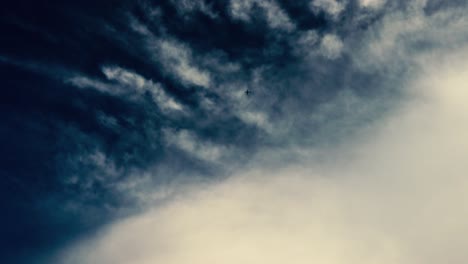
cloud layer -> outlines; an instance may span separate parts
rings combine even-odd
[[[70,1],[46,5],[28,0],[11,2],[0,13],[0,27],[6,38],[0,44],[0,77],[3,89],[0,98],[0,208],[4,216],[0,220],[2,263],[52,263],[47,257],[59,252],[58,263],[142,263],[229,262],[274,262],[282,261],[342,263],[346,260],[389,263],[434,263],[449,259],[451,263],[465,263],[462,251],[465,236],[463,198],[466,145],[466,91],[467,1],[416,0],[412,1],[329,0],[129,1]]]
[[[354,143],[346,143],[332,150],[306,150],[310,155],[295,163],[278,170],[260,166],[239,173],[222,182],[187,186],[171,202],[109,226],[96,237],[85,241],[67,252],[59,263],[97,262],[102,263],[166,263],[170,264],[191,263],[282,263],[286,262],[301,263],[321,262],[333,264],[352,263],[438,263],[446,261],[453,263],[464,263],[468,257],[464,249],[468,243],[468,209],[465,205],[468,182],[466,178],[468,149],[468,105],[464,102],[468,95],[466,87],[468,50],[464,49],[450,54],[434,54],[424,58],[424,63],[417,77],[407,83],[407,100],[388,117],[363,130]],[[317,162],[317,157],[322,157],[323,162]]]

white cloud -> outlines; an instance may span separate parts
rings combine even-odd
[[[252,71],[252,75],[249,80],[239,81],[238,80],[229,82],[219,86],[218,89],[219,93],[226,101],[230,107],[230,110],[241,120],[246,124],[249,125],[255,126],[263,131],[271,134],[275,132],[274,126],[274,122],[271,121],[268,115],[268,111],[259,104],[254,103],[255,98],[267,99],[261,95],[267,93],[268,91],[264,86],[266,82],[263,78],[265,68],[261,67]],[[253,96],[245,94],[247,90],[254,92]]]
[[[308,30],[306,31],[301,33],[301,35],[298,40],[297,43],[302,49],[305,49],[312,50],[319,41],[320,38],[319,37],[318,33],[314,30]]]
[[[344,45],[340,38],[336,35],[332,34],[327,34],[325,35],[324,35],[321,41],[320,51],[322,55],[330,59],[334,59],[338,58],[341,54]]]
[[[66,80],[65,82],[73,85],[80,88],[93,88],[101,92],[107,93],[114,94],[118,93],[119,88],[117,86],[117,88],[109,84],[102,82],[98,80],[94,79],[84,76],[75,76]]]
[[[281,9],[279,5],[275,1],[271,0],[231,0],[230,2],[229,9],[231,16],[236,19],[242,20],[248,23],[251,19],[251,15],[253,7],[256,6],[262,9],[265,13],[268,24],[272,29],[280,29],[288,31],[292,30],[296,27],[284,10]]]
[[[194,58],[190,47],[174,39],[168,38],[161,38],[157,37],[144,25],[139,22],[135,19],[130,19],[131,27],[134,31],[142,35],[145,39],[145,43],[147,51],[154,60],[163,67],[163,71],[169,74],[183,85],[188,86],[194,85],[209,88],[212,84],[211,76],[209,72],[199,68],[199,65],[195,62],[197,58]]]
[[[422,71],[407,84],[407,97],[405,103],[390,116],[366,130],[355,141],[321,153],[321,159],[306,159],[299,164],[280,169],[270,169],[258,164],[258,168],[242,172],[226,180],[208,185],[194,185],[190,192],[185,191],[165,205],[112,225],[93,239],[82,243],[61,256],[60,263],[133,263],[137,264],[156,263],[176,264],[189,263],[271,263],[317,263],[340,264],[350,263],[415,264],[467,263],[468,257],[466,250],[468,244],[468,207],[464,204],[468,197],[468,181],[466,177],[468,150],[468,88],[468,48],[450,55],[431,53],[421,63]],[[198,153],[196,139],[182,135],[176,136],[179,147]]]
[[[140,92],[144,90],[144,86],[146,85],[146,80],[141,76],[135,73],[126,70],[122,68],[118,67],[116,67],[106,66],[102,68],[102,72],[103,72],[107,79],[117,81],[123,85],[126,85],[131,87],[135,89]]]
[[[161,166],[150,171],[134,171],[129,174],[123,179],[113,182],[113,188],[118,194],[135,202],[135,207],[139,208],[143,208],[148,206],[152,206],[163,203],[166,200],[170,199],[180,191],[178,187],[177,180],[178,175],[175,175]],[[163,184],[155,185],[156,177],[154,176],[165,177],[170,173],[171,180],[171,184]],[[160,182],[164,181],[159,178]]]
[[[168,112],[179,111],[184,111],[184,107],[173,98],[166,93],[161,85],[150,80],[145,79],[144,77],[136,73],[117,66],[102,66],[102,71],[105,76],[112,83],[105,82],[84,76],[76,76],[68,79],[67,82],[81,88],[91,88],[117,96],[128,96],[129,99],[141,97],[144,93],[149,92],[152,96],[154,101],[162,111]]]
[[[248,21],[250,20],[250,13],[253,6],[255,2],[255,0],[232,0],[228,3],[230,3],[229,9],[231,16],[237,19]]]
[[[172,0],[171,2],[174,4],[180,13],[185,14],[190,13],[195,11],[199,11],[213,19],[217,18],[218,14],[214,11],[211,5],[209,4],[204,0]]]
[[[159,55],[162,60],[163,65],[169,68],[172,73],[179,78],[182,83],[188,85],[195,85],[204,87],[209,88],[211,84],[211,78],[209,73],[198,68],[194,65],[191,52],[189,49],[180,43],[174,41],[168,40],[158,40]]]
[[[183,111],[183,106],[174,100],[172,97],[168,96],[160,84],[146,79],[138,74],[119,67],[111,66],[106,66],[101,69],[105,75],[109,80],[113,80],[118,82],[122,85],[125,85],[135,90],[139,93],[149,92],[152,96],[156,104],[164,111]]]
[[[218,161],[221,157],[225,154],[226,150],[223,146],[219,146],[210,142],[204,142],[194,134],[187,130],[182,130],[178,131],[170,129],[166,129],[164,132],[164,136],[167,142],[171,145],[173,145],[182,150],[186,152],[192,156],[196,157],[205,161],[214,162]]]
[[[465,15],[466,10],[462,8],[460,9],[440,10],[429,16],[426,15],[424,9],[425,1],[413,1],[409,6],[407,10],[400,10],[388,13],[379,22],[372,25],[366,33],[360,37],[359,46],[355,47],[353,55],[356,64],[365,70],[372,70],[386,68],[399,68],[415,62],[413,60],[435,48],[445,48],[456,49],[461,43],[465,43],[468,39],[468,20]]]
[[[142,35],[147,36],[152,36],[152,34],[148,27],[145,25],[139,22],[136,18],[132,17],[130,17],[129,21],[130,27],[132,30]]]
[[[327,33],[321,36],[314,30],[308,30],[301,33],[294,43],[294,50],[297,55],[301,55],[312,58],[312,59],[316,56],[322,56],[332,60],[337,58],[341,56],[344,46],[343,42],[337,34]]]
[[[263,130],[266,132],[272,133],[274,130],[273,131],[273,126],[269,120],[268,116],[264,113],[259,111],[249,110],[240,110],[238,114],[239,118],[247,124],[249,124],[254,125]]]
[[[293,30],[295,27],[293,23],[286,13],[280,8],[276,2],[270,1],[260,1],[259,0],[258,5],[263,8],[266,14],[267,20],[268,23],[271,28],[276,29]]]
[[[336,19],[341,13],[345,10],[347,3],[346,1],[334,0],[312,0],[310,4],[311,7],[313,11],[318,12],[318,11],[322,11],[328,14],[334,18]]]
[[[386,0],[359,0],[359,5],[362,7],[372,9],[377,9],[383,6],[386,2]]]

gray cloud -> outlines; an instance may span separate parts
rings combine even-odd
[[[211,81],[210,74],[207,72],[199,69],[195,66],[193,64],[190,50],[186,47],[181,44],[174,41],[167,40],[163,40],[158,43],[160,57],[162,58],[163,65],[171,69],[173,73],[180,79],[182,83],[190,85],[195,85],[207,88],[209,88]]]
[[[416,76],[406,87],[411,96],[407,102],[385,119],[362,131],[354,143],[347,143],[328,150],[305,149],[309,156],[298,163],[279,170],[256,166],[252,170],[242,171],[222,182],[206,184],[196,184],[182,190],[177,197],[164,205],[111,226],[96,238],[71,249],[60,261],[64,263],[94,262],[105,263],[150,263],[154,262],[175,263],[204,263],[208,262],[243,263],[283,263],[292,259],[297,263],[324,262],[336,264],[353,262],[368,263],[437,263],[448,260],[452,263],[463,263],[467,258],[465,250],[468,227],[465,220],[468,212],[463,205],[468,183],[463,175],[466,170],[468,109],[463,101],[468,95],[464,85],[466,81],[466,49],[449,55],[443,54],[426,60],[420,75]],[[325,157],[323,163],[316,162],[319,156]]]
[[[218,18],[218,14],[208,2],[204,0],[187,0],[177,1],[173,0],[172,2],[176,7],[178,11],[184,15],[186,15],[196,11],[198,11],[204,14],[213,19],[214,19]]]
[[[318,12],[322,11],[329,15],[334,19],[335,19],[346,9],[347,1],[335,0],[313,0],[309,3],[313,11]]]
[[[155,83],[150,80],[148,80],[141,76],[136,73],[129,71],[119,67],[105,66],[102,70],[105,75],[109,80],[113,80],[118,82],[123,85],[128,86],[136,90],[137,94],[141,94],[145,92],[149,92],[157,105],[164,111],[183,111],[184,107],[167,94],[159,83]]]
[[[300,2],[243,0],[222,2],[202,1],[139,2],[97,19],[92,25],[101,25],[91,34],[80,27],[72,41],[84,49],[58,67],[8,56],[0,57],[1,63],[48,76],[59,81],[60,88],[51,90],[44,100],[42,88],[34,94],[39,100],[24,100],[22,89],[16,96],[11,88],[4,97],[19,102],[19,116],[5,115],[15,129],[25,110],[37,124],[37,116],[50,116],[50,124],[40,119],[41,127],[54,126],[42,134],[59,138],[51,151],[58,175],[51,200],[56,201],[50,213],[60,204],[79,221],[90,221],[110,211],[114,222],[87,240],[79,242],[59,253],[57,263],[148,263],[271,262],[386,263],[464,263],[466,257],[461,250],[466,244],[465,210],[460,205],[464,199],[466,143],[465,70],[467,34],[466,4],[456,1],[446,4],[439,1],[308,1]],[[64,53],[75,55],[74,44]],[[48,83],[40,87],[54,87]]]
[[[246,22],[250,22],[252,13],[254,7],[258,7],[262,9],[265,14],[266,19],[269,26],[273,29],[279,29],[289,31],[295,28],[294,24],[285,11],[281,9],[279,5],[273,0],[262,1],[254,0],[230,0],[229,10],[231,15],[234,19],[238,19]]]

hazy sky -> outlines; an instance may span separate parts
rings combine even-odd
[[[466,1],[313,0],[305,1],[255,0],[105,1],[16,1],[1,8],[0,76],[2,81],[0,170],[1,182],[0,259],[2,263],[113,264],[257,263],[398,264],[466,263],[468,259],[468,178],[468,18]]]

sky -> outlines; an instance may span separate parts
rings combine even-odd
[[[468,263],[468,239],[468,101],[468,2],[461,0],[202,0],[36,1],[21,0],[5,2],[0,9],[0,211],[0,263],[77,264],[87,263],[118,264],[252,263],[405,264]]]

